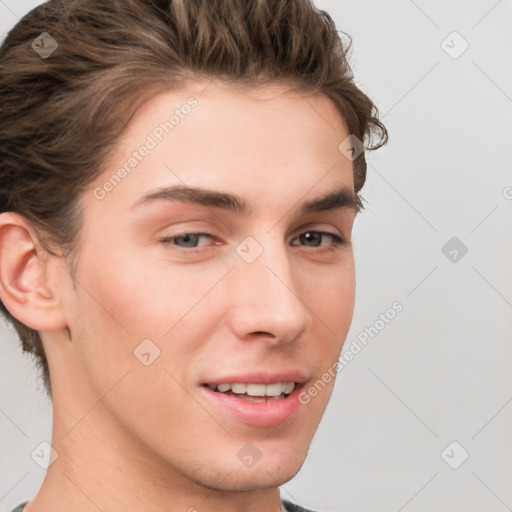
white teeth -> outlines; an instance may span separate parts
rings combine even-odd
[[[278,396],[282,394],[283,392],[283,385],[280,383],[277,383],[273,384],[263,385],[265,389],[265,395],[270,396]],[[249,391],[248,394],[250,394]]]
[[[293,390],[295,386],[295,383],[293,382],[288,383],[284,384],[284,387],[283,392],[286,394],[290,394]]]
[[[266,389],[266,385],[264,384],[247,384],[246,387],[246,393],[250,396],[264,396],[265,394]]]
[[[233,393],[241,394],[245,394],[246,392],[246,384],[240,383],[234,383],[232,384],[231,385],[231,389]]]
[[[295,382],[281,382],[279,383],[270,384],[240,383],[223,383],[216,386],[209,386],[212,388],[220,392],[224,393],[230,390],[235,394],[246,394],[250,396],[267,396],[274,397],[279,396],[283,393],[287,395],[291,393],[295,387]]]

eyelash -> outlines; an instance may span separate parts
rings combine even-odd
[[[340,246],[350,243],[342,236],[334,233],[323,231],[307,230],[300,234],[296,239],[307,233],[316,233],[330,237],[332,241],[331,245],[315,251],[318,254],[334,251]],[[213,239],[214,237],[210,233],[202,232],[186,232],[179,235],[175,235],[171,237],[166,237],[158,240],[163,244],[168,246],[173,245],[174,240],[187,235],[202,236],[207,236]],[[175,245],[176,251],[188,254],[195,254],[212,248],[212,246],[206,246],[204,249],[203,246],[199,246],[187,248]],[[321,246],[311,246],[314,250],[324,246],[320,245]],[[306,248],[310,246],[302,246]]]

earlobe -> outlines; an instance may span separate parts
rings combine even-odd
[[[28,221],[21,216],[10,212],[0,214],[0,297],[4,305],[14,317],[27,326],[38,331],[52,331],[67,328],[67,322],[59,300],[53,292],[47,278],[50,261],[45,251],[41,249],[36,233]]]

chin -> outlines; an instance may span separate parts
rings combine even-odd
[[[195,481],[208,488],[221,491],[240,492],[263,490],[279,487],[292,479],[301,470],[306,458],[306,452],[301,457],[302,450],[296,449],[285,455],[262,456],[260,460],[251,467],[246,467],[238,461],[236,465],[219,466],[212,472],[205,471],[205,467],[202,468],[203,475],[196,474]],[[210,467],[215,467],[214,463]]]
[[[291,480],[299,471],[303,464],[292,467],[289,464],[285,467],[276,468],[263,466],[258,469],[254,468],[247,470],[237,470],[232,472],[228,477],[216,482],[211,482],[205,486],[220,491],[238,492],[257,491],[275,488],[280,486]],[[218,474],[215,480],[218,480]]]

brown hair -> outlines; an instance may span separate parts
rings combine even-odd
[[[356,86],[348,61],[351,41],[343,42],[331,17],[308,0],[52,0],[31,11],[10,31],[0,50],[0,212],[15,212],[25,217],[35,229],[45,250],[54,256],[51,247],[61,249],[66,259],[76,255],[82,218],[78,203],[81,193],[105,168],[107,160],[126,125],[142,103],[158,92],[185,86],[187,79],[219,79],[235,86],[248,87],[277,83],[289,85],[300,92],[325,94],[334,101],[350,133],[366,143],[366,149],[376,149],[387,142],[387,132],[372,101]],[[32,353],[43,372],[44,387],[51,399],[51,390],[48,365],[39,333],[14,318],[0,301],[1,312],[17,331],[24,352]],[[356,194],[362,187],[367,176],[364,151],[354,161],[354,181]],[[44,32],[48,33],[59,46],[49,55],[41,55],[32,44]]]

